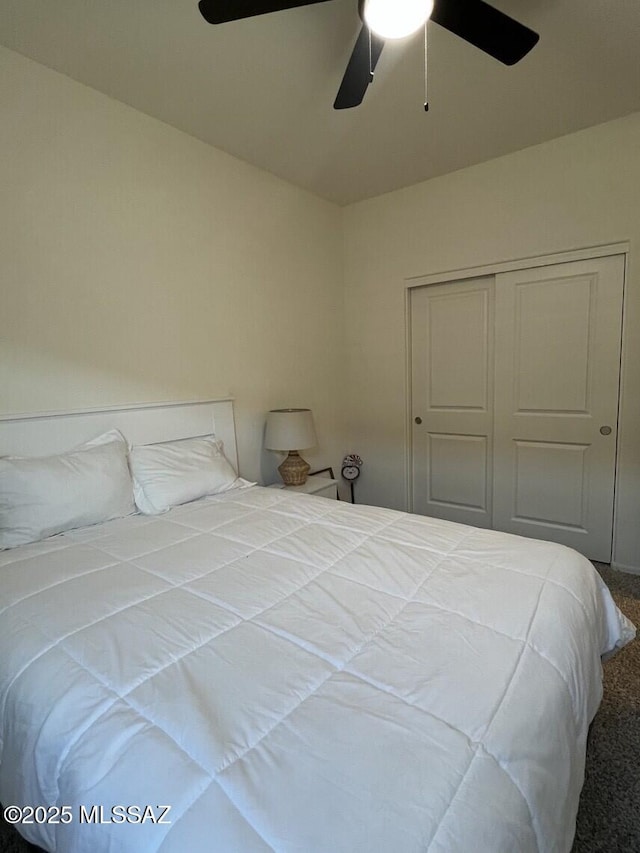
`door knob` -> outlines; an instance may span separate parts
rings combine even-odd
[[[418,425],[422,424],[422,418],[418,416],[414,418],[416,424]]]
[[[605,425],[600,427],[600,433],[605,436],[611,434],[612,430],[611,426]]]

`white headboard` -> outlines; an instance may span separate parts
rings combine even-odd
[[[0,416],[0,455],[39,456],[55,454],[68,450],[113,428],[119,429],[131,444],[148,444],[214,433],[224,444],[224,453],[237,471],[238,465],[233,400],[227,398],[207,401],[144,404],[91,410]]]

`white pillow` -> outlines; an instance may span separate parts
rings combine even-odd
[[[127,460],[128,445],[118,430],[112,430],[68,452],[59,455],[43,457],[0,457],[0,550],[40,540],[60,532],[129,515],[135,512],[132,483]]]
[[[134,482],[134,494],[137,507],[144,514],[159,514],[174,506],[195,500],[202,497],[249,485],[246,481],[239,478],[223,453],[222,444],[212,436],[208,436],[131,447],[129,459]]]

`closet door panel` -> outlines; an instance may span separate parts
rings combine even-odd
[[[575,548],[592,559],[608,562],[611,556],[624,262],[622,255],[501,274],[495,280],[495,344],[496,348],[493,524],[496,528],[531,537],[554,540]]]
[[[479,526],[491,526],[493,385],[493,320],[492,279],[482,279],[421,288],[413,291],[411,299],[412,333],[412,457],[413,507],[416,512]]]

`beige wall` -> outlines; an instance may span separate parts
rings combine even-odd
[[[0,47],[0,414],[102,406],[130,402],[235,396],[241,471],[247,478],[273,480],[277,458],[261,449],[264,414],[271,407],[308,406],[314,410],[320,446],[306,456],[313,464],[337,464],[344,450],[338,384],[343,357],[342,297],[341,218],[339,209],[17,54]]]
[[[366,460],[358,490],[360,500],[404,509],[406,496],[404,461],[406,396],[405,296],[406,278],[628,240],[630,244],[625,316],[622,420],[620,434],[620,469],[614,557],[617,564],[640,570],[640,305],[640,114],[633,115],[347,208],[345,216],[345,315],[348,320],[348,409],[350,445]]]
[[[0,47],[0,414],[234,394],[236,401],[241,468],[246,477],[275,480],[276,458],[260,449],[264,414],[269,407],[306,404],[314,409],[321,445],[307,456],[312,463],[337,465],[345,450],[357,451],[366,459],[357,499],[404,508],[405,504],[405,279],[412,277],[618,241],[630,240],[624,346],[623,399],[616,546],[617,563],[640,568],[640,335],[640,266],[636,254],[640,238],[640,114],[638,114],[341,210],[10,51]]]

